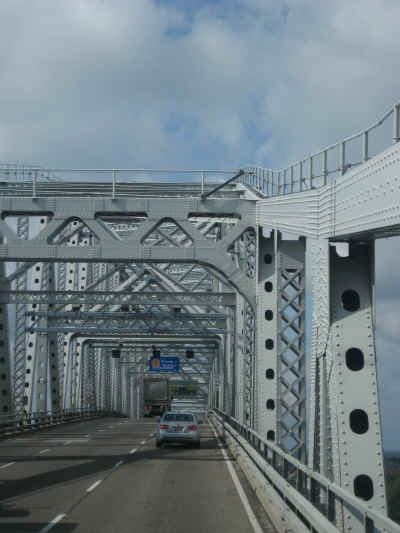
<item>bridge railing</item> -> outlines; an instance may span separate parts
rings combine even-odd
[[[223,436],[229,438],[257,468],[257,472],[270,484],[306,527],[316,531],[342,531],[338,523],[338,509],[353,517],[358,526],[353,530],[368,533],[380,532],[393,533],[400,533],[400,526],[330,480],[286,453],[273,443],[266,440],[253,430],[218,409],[213,409],[212,414],[222,430]]]
[[[58,424],[86,419],[96,418],[104,416],[114,416],[119,414],[114,412],[102,410],[84,409],[65,409],[65,410],[54,412],[29,412],[17,414],[4,415],[0,416],[0,436],[6,436],[24,432],[30,430],[40,429]]]
[[[217,185],[224,183],[230,177],[238,173],[238,170],[146,169],[112,168],[47,168],[23,166],[17,168],[12,165],[0,165],[0,195],[30,197],[35,199],[39,197],[66,196],[87,196],[108,197],[114,200],[125,196],[136,195],[148,195],[166,196],[179,194],[184,195],[186,190],[189,195],[200,196]],[[161,184],[165,186],[162,192],[157,187]]]
[[[365,162],[391,144],[400,141],[400,103],[396,103],[377,121],[357,133],[339,141],[311,155],[284,168],[274,169],[251,166],[247,167],[241,181],[266,196],[276,196],[318,188],[334,180],[337,176],[342,175],[349,169]]]

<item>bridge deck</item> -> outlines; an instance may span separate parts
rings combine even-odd
[[[173,446],[156,449],[154,443],[155,419],[132,420],[109,418],[64,425],[0,442],[0,531],[5,532],[33,532],[48,531],[47,527],[54,519],[61,518],[50,531],[81,533],[85,532],[122,533],[135,531],[169,533],[225,531],[242,533],[273,530],[240,472],[238,474],[261,529],[254,529],[233,482],[211,427],[207,423],[201,426],[202,446],[199,450]]]

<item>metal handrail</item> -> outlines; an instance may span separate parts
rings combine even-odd
[[[0,416],[0,436],[7,436],[29,430],[41,428],[81,419],[99,417],[107,415],[114,416],[119,414],[113,411],[84,408],[80,409],[66,409],[52,412],[50,411],[24,412]]]
[[[112,168],[44,168],[31,166],[33,167],[23,167],[23,176],[29,178],[24,180],[0,180],[1,184],[0,194],[5,195],[9,194],[16,195],[29,196],[36,200],[39,196],[51,196],[58,192],[75,194],[79,193],[83,195],[94,194],[109,195],[114,202],[119,197],[137,193],[136,189],[131,191],[132,185],[138,189],[156,187],[162,185],[167,185],[166,193],[172,187],[190,186],[194,188],[193,193],[201,197],[210,192],[205,187],[219,190],[221,177],[244,171],[234,170],[220,170],[176,169]],[[84,176],[84,180],[73,181],[59,175],[61,174],[72,174]],[[39,179],[44,173],[56,177],[54,181],[43,182]],[[9,176],[10,168],[0,165],[0,176]],[[159,174],[159,181],[153,181],[153,177],[147,181],[143,181],[143,176]],[[87,176],[91,174],[101,175],[97,181],[87,181]],[[117,181],[123,174],[133,178],[128,181]],[[170,174],[178,177],[179,181],[170,182]],[[183,175],[189,176],[187,180],[180,181]],[[162,181],[166,174],[169,181]],[[193,181],[193,177],[199,177],[199,181]],[[211,181],[212,175],[219,179]]]
[[[321,474],[313,470],[281,449],[271,441],[267,441],[254,430],[218,409],[214,408],[212,412],[237,443],[241,446],[240,438],[244,439],[251,448],[264,463],[266,467],[270,467],[291,484],[293,488],[315,508],[315,512],[322,513],[332,524],[336,523],[334,510],[337,503],[342,504],[346,507],[346,513],[351,513],[357,521],[361,519],[366,533],[373,531],[385,531],[389,533],[400,533],[400,526],[387,517]]]
[[[378,120],[366,128],[352,135],[338,141],[286,167],[278,168],[265,168],[253,166],[247,167],[242,183],[248,185],[266,196],[276,196],[318,188],[327,184],[329,175],[343,175],[348,169],[362,164],[368,161],[371,156],[369,145],[369,135],[372,131],[381,126],[393,115],[393,144],[400,141],[400,102],[397,102]],[[361,138],[361,150],[362,156],[361,160],[352,161],[346,156],[349,143]],[[339,160],[329,167],[328,154],[335,149],[339,149]],[[314,174],[315,164],[319,157],[321,170],[319,174]]]

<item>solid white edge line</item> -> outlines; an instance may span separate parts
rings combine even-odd
[[[124,462],[125,461],[121,460],[113,466],[115,467],[113,468],[117,468],[123,464]]]
[[[51,529],[67,515],[64,514],[59,514],[46,526],[42,529],[41,529],[39,533],[46,533]]]
[[[129,453],[130,454],[134,454],[137,450],[137,448],[133,448]]]
[[[255,533],[264,533],[250,505],[247,497],[236,473],[226,452],[221,443],[220,439],[215,430],[214,427],[211,426],[217,440],[218,446],[225,460],[225,463],[232,478],[234,484],[241,500],[247,515]]]
[[[12,465],[16,463],[15,462],[11,462],[6,464],[5,464],[1,466],[0,465],[0,469],[2,469]]]
[[[91,492],[99,485],[101,484],[103,480],[101,480],[103,479],[99,480],[95,482],[87,489],[86,488],[86,492],[90,493]]]

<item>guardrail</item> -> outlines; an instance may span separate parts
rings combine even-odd
[[[284,501],[301,520],[305,524],[315,531],[343,531],[337,523],[338,518],[337,513],[338,506],[348,515],[352,517],[359,527],[353,528],[352,531],[358,531],[368,533],[384,532],[389,533],[400,533],[400,526],[333,482],[308,467],[282,450],[276,445],[264,439],[258,434],[247,426],[242,425],[239,421],[217,409],[213,409],[212,414],[223,427],[223,431],[228,434],[256,466],[258,471],[274,488]]]
[[[105,416],[121,416],[113,411],[85,409],[68,409],[57,412],[37,412],[6,415],[0,416],[0,436],[8,436],[30,430],[36,430],[64,423],[87,419],[97,418]]]
[[[9,165],[0,165],[0,195],[15,195],[34,198],[52,196],[56,193],[60,194],[77,196],[82,195],[107,196],[114,200],[135,193],[140,195],[144,190],[164,184],[166,186],[165,195],[172,191],[184,189],[185,186],[196,190],[195,192],[201,197],[211,190],[225,183],[228,176],[236,175],[238,170],[147,169],[99,168],[52,168],[30,167],[26,166],[16,169]]]
[[[342,175],[349,169],[366,162],[375,155],[392,144],[400,141],[400,103],[395,103],[380,119],[358,133],[339,141],[311,155],[284,168],[275,169],[250,166],[245,168],[245,174],[240,181],[250,186],[266,196],[276,196],[318,188],[334,180],[337,176]],[[390,126],[389,117],[392,117],[392,132],[386,131],[381,127],[385,125]],[[373,139],[370,134],[378,129],[377,137]],[[371,149],[372,140],[376,148],[373,152]]]

